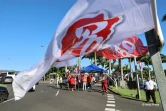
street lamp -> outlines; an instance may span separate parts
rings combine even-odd
[[[43,77],[44,77],[44,80],[42,81],[45,81],[45,73]],[[45,48],[43,47],[45,46],[41,45],[42,48]]]

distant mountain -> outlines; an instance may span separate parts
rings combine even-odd
[[[17,73],[21,71],[9,70],[0,70],[0,72],[16,72]]]

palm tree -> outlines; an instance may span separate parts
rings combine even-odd
[[[127,72],[130,71],[130,69],[126,63],[123,67],[123,73],[125,74],[129,73]]]
[[[89,53],[91,54],[84,55],[81,59],[87,58],[88,59],[92,62],[90,63],[93,64],[92,60],[94,59],[94,53]]]
[[[160,54],[162,62],[162,63],[166,63],[166,55],[162,54]]]
[[[101,56],[97,56],[97,66],[101,65],[103,69],[104,67],[105,69],[105,67],[108,63],[108,62],[105,58]]]
[[[166,21],[166,14],[165,14],[162,19],[162,21]]]
[[[143,77],[146,78],[150,75],[148,74],[149,72],[149,68],[145,67],[143,69]]]
[[[115,66],[116,59],[113,59],[113,62],[111,62],[111,70],[114,69],[115,71],[116,67],[116,64]],[[107,71],[109,68],[109,63],[107,61],[107,63],[105,67]]]

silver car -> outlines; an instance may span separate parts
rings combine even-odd
[[[0,82],[3,84],[10,83],[10,85],[13,81],[13,78],[9,76],[4,76],[2,77]]]

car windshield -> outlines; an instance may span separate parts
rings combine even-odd
[[[7,76],[7,73],[1,73],[2,76]]]
[[[62,79],[67,79],[67,77],[63,77]]]
[[[8,72],[9,75],[15,75],[15,72]]]

